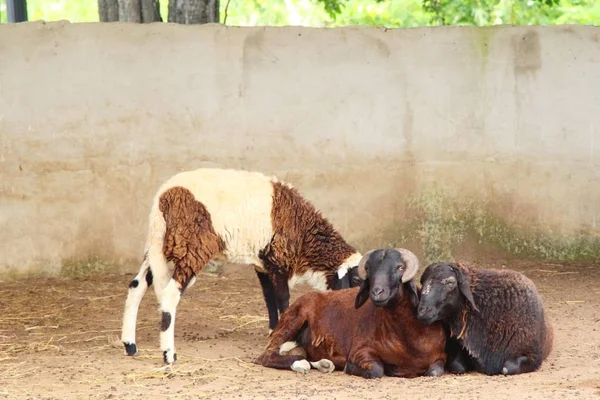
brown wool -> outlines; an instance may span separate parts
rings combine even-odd
[[[159,208],[163,215],[166,223],[166,230],[163,250],[167,260],[174,262],[175,266],[173,277],[180,285],[185,286],[207,263],[211,257],[225,250],[225,245],[223,240],[215,231],[212,224],[211,217],[204,205],[196,200],[193,195],[188,189],[181,187],[174,187],[165,191],[160,197]]]
[[[272,241],[265,249],[264,253],[271,263],[288,270],[290,279],[294,274],[303,274],[310,270],[324,272],[328,280],[335,273],[342,262],[356,252],[356,249],[347,243],[328,220],[308,201],[302,197],[296,189],[279,182],[273,182],[273,205],[271,217],[274,235]]]

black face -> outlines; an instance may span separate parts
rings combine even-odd
[[[355,308],[359,308],[369,297],[375,306],[387,306],[391,299],[397,298],[402,295],[401,277],[405,269],[405,265],[400,253],[392,249],[383,249],[372,252],[365,266],[367,277],[362,283],[361,288],[356,299]]]
[[[465,304],[465,299],[460,286],[465,286],[465,278],[461,271],[456,268],[455,264],[445,263],[441,262],[429,265],[425,270],[421,278],[421,284],[422,286],[418,308],[417,317],[422,323],[431,324],[437,321],[443,321],[448,320],[454,317],[461,311]],[[466,285],[470,286],[467,280]]]
[[[360,286],[362,282],[358,274],[357,266],[348,269],[346,274],[342,278],[337,280],[335,284],[335,290],[351,288]]]
[[[358,274],[358,268],[359,267],[355,266],[350,268],[349,267],[347,275],[349,280],[349,287],[357,287],[361,285],[362,284],[362,280]]]

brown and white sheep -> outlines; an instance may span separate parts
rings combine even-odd
[[[153,283],[162,314],[160,342],[165,364],[175,362],[174,329],[176,309],[183,291],[194,283],[198,272],[212,259],[219,258],[253,266],[260,281],[268,311],[270,331],[278,324],[278,312],[283,312],[289,306],[289,287],[303,281],[320,291],[357,286],[360,282],[355,270],[362,255],[344,240],[325,217],[291,185],[257,172],[228,169],[203,168],[176,174],[163,184],[155,195],[149,218],[149,227],[143,261],[138,274],[130,283],[123,319],[122,340],[127,355],[134,355],[138,352],[135,342],[136,320],[140,302],[148,287]],[[173,275],[169,277],[168,260],[174,263]]]

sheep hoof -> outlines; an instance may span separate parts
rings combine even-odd
[[[291,369],[296,372],[305,374],[309,372],[311,368],[310,364],[307,360],[303,359],[305,360],[300,360],[296,361],[292,364]]]
[[[125,351],[125,355],[130,356],[134,356],[138,354],[137,347],[135,343],[125,343],[124,341]]]
[[[442,363],[434,363],[429,369],[426,373],[426,376],[434,377],[438,377],[443,375],[444,373],[444,364]]]
[[[327,359],[322,359],[318,361],[310,363],[313,367],[323,373],[330,373],[334,371],[335,370],[335,366],[332,361],[331,361]]]
[[[169,350],[163,351],[163,359],[164,363],[169,365],[173,363],[177,360],[177,356],[173,349]]]

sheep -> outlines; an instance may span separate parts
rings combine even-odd
[[[228,260],[232,262],[253,265],[260,282],[269,316],[269,334],[278,323],[278,315],[289,306],[289,288],[306,281],[314,288],[322,291],[353,287],[361,283],[355,271],[362,254],[348,244],[325,217],[291,185],[257,172],[230,169],[202,168],[176,174],[162,184],[155,195],[149,218],[149,227],[143,260],[138,274],[130,283],[123,316],[122,337],[126,355],[137,355],[135,336],[137,314],[140,303],[148,287],[153,284],[162,314],[160,341],[165,364],[172,364],[176,359],[174,340],[174,329],[176,308],[184,291],[193,285],[200,270],[212,259]],[[167,261],[172,261],[174,265],[173,274],[169,276]]]
[[[489,375],[510,375],[532,372],[538,369],[552,349],[553,335],[552,325],[545,315],[542,301],[532,281],[522,274],[511,270],[476,269],[457,263],[438,262],[427,266],[421,278],[422,289],[418,310],[418,319],[425,324],[443,322],[448,333],[447,350],[448,360],[447,371],[460,374],[472,370]]]
[[[443,375],[446,356],[444,351],[445,334],[441,323],[426,325],[417,320],[418,291],[413,279],[419,268],[418,258],[406,249],[373,249],[364,255],[358,266],[359,276],[364,279],[361,287],[327,292],[309,292],[298,298],[283,314],[264,351],[254,362],[262,366],[279,369],[291,369],[297,372],[306,373],[313,367],[323,372],[343,369],[345,373],[366,378],[378,378],[384,375],[410,378],[423,375],[438,376]],[[291,348],[285,344],[290,342],[299,344],[299,349]],[[370,297],[371,303],[364,305]]]

